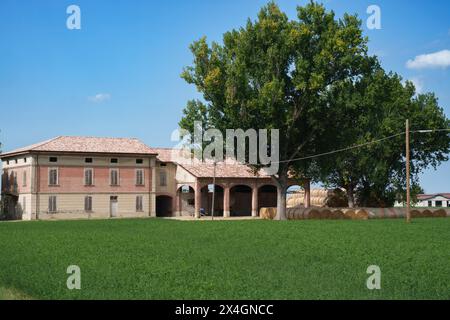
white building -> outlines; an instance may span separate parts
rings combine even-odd
[[[421,194],[417,196],[417,197],[419,201],[416,206],[419,207],[450,207],[450,193],[441,193],[439,194]]]

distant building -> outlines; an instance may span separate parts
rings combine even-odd
[[[450,193],[442,193],[438,194],[421,194],[417,196],[417,197],[419,201],[416,205],[416,206],[421,207],[450,207]]]

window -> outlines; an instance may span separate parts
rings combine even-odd
[[[26,197],[24,196],[22,200],[22,212],[26,213]]]
[[[58,169],[56,168],[50,168],[49,171],[49,185],[54,186],[58,185]]]
[[[136,185],[144,185],[144,171],[141,169],[137,169],[136,172]]]
[[[166,167],[166,163],[160,163],[161,168],[162,167]]]
[[[86,168],[84,171],[84,182],[85,186],[92,186],[93,184],[93,169],[91,168]]]
[[[119,173],[117,169],[111,169],[110,172],[110,185],[115,186],[119,185]]]
[[[15,159],[15,164],[19,163],[18,162],[18,159]]]
[[[57,162],[58,160],[58,158],[56,157],[49,157],[49,162]]]
[[[55,213],[57,211],[56,204],[56,196],[49,196],[48,205],[48,211],[51,213]]]
[[[160,181],[159,185],[162,186],[167,186],[167,179],[166,172],[164,171],[160,171],[159,178],[159,183]]]
[[[24,170],[22,176],[22,186],[25,187],[26,187],[27,183],[27,172],[28,171]]]
[[[84,210],[87,212],[91,212],[92,210],[92,196],[87,196],[85,197],[84,206]]]
[[[10,163],[9,160],[6,161],[7,165],[11,164]]]
[[[432,201],[428,201],[428,207],[432,207]]]
[[[91,158],[85,158],[85,163],[92,163],[93,161],[93,159]]]
[[[438,207],[442,207],[443,202],[441,201],[435,201],[435,206]]]
[[[116,158],[111,158],[110,161],[110,163],[118,163],[118,159]]]
[[[143,210],[143,196],[137,196],[136,199],[136,211],[138,212],[142,212]]]
[[[143,164],[143,159],[136,159],[136,164]]]
[[[18,186],[17,181],[17,172],[14,171],[13,174],[13,186],[17,187]]]
[[[25,164],[27,162],[27,158],[26,158],[23,159]]]

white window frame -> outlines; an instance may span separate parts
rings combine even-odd
[[[110,168],[109,177],[110,186],[120,186],[120,170],[117,168]],[[112,177],[112,172],[115,171],[117,172],[117,184],[113,184]]]
[[[145,186],[145,178],[144,169],[140,168],[135,170],[135,182],[136,186]],[[141,172],[142,178],[141,184],[140,182],[139,184],[138,178],[138,172]]]
[[[48,185],[51,186],[58,186],[59,184],[59,168],[57,167],[49,167],[48,170]],[[51,184],[51,174],[50,174],[52,170],[56,170],[56,182],[55,184]]]
[[[93,186],[95,185],[94,180],[94,168],[84,168],[83,177],[84,182],[84,186]],[[86,171],[90,171],[89,170],[91,171],[91,184],[87,184],[86,177]]]

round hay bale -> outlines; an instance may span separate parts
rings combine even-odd
[[[340,210],[333,210],[332,213],[336,220],[337,219],[346,219],[346,217],[342,211]]]
[[[416,218],[421,217],[421,211],[417,210],[412,210],[410,213],[412,218]]]
[[[343,212],[343,213],[346,218],[347,219],[351,219],[352,221],[355,217],[355,210],[353,209],[348,209]]]
[[[433,215],[433,213],[429,210],[427,209],[422,212],[422,217],[432,217]]]
[[[440,209],[433,212],[433,217],[446,217],[447,215],[446,211],[444,209]]]
[[[331,211],[327,209],[323,210],[321,210],[321,215],[322,219],[333,219],[333,215]]]
[[[272,220],[275,218],[277,211],[277,209],[275,208],[261,208],[260,211],[260,217],[263,219]]]
[[[319,211],[320,210],[314,209],[310,210],[307,214],[307,218],[310,219],[321,219],[321,215]]]
[[[369,218],[369,214],[366,210],[362,209],[358,209],[355,213],[357,219],[360,220],[368,220]]]

